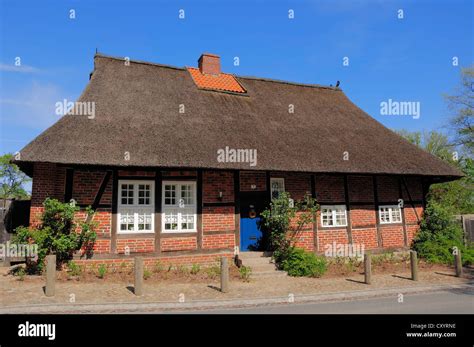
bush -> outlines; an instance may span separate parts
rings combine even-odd
[[[82,268],[73,261],[69,261],[67,265],[69,274],[74,277],[76,276],[80,276],[82,272]]]
[[[289,253],[287,259],[283,260],[281,264],[281,268],[286,271],[287,271],[290,276],[301,277],[301,276],[312,277],[321,277],[327,270],[327,262],[325,258],[316,255],[299,248],[292,248]]]
[[[107,272],[107,268],[106,264],[100,264],[98,268],[98,277],[101,279],[103,279],[105,276]]]
[[[243,281],[248,282],[250,281],[251,271],[252,273],[251,267],[247,266],[241,266],[239,269],[239,276]]]
[[[315,200],[310,196],[306,196],[302,201],[296,201],[292,207],[290,204],[290,195],[285,192],[281,192],[277,198],[272,199],[270,207],[261,213],[261,218],[260,226],[264,234],[269,234],[269,245],[267,250],[273,251],[273,258],[277,265],[288,258],[289,254],[292,250],[295,242],[298,238],[301,231],[307,225],[313,221],[314,215],[319,208]]]
[[[143,274],[143,278],[146,280],[150,278],[152,274],[152,272],[150,270],[146,269],[144,269]]]
[[[193,264],[191,269],[190,272],[193,275],[195,275],[199,273],[200,272],[200,268],[199,264]]]
[[[16,229],[16,235],[14,235],[12,241],[16,243],[26,244],[31,243],[38,245],[38,257],[36,261],[29,260],[27,264],[29,273],[42,272],[45,257],[50,254],[56,254],[58,268],[68,260],[72,259],[73,254],[81,249],[86,249],[86,254],[91,254],[96,237],[95,231],[93,231],[95,224],[90,221],[94,212],[89,206],[86,210],[87,218],[85,222],[79,222],[77,226],[74,218],[76,213],[81,209],[74,204],[70,203],[62,203],[55,199],[48,198],[43,202],[44,210],[41,217],[41,224],[35,228],[20,227]],[[80,232],[76,231],[79,227]]]
[[[450,212],[440,204],[432,200],[426,208],[422,222],[421,221],[420,231],[415,238],[412,247],[417,252],[419,257],[423,258],[427,261],[432,263],[453,264],[454,260],[453,252],[456,248],[461,251],[462,259],[464,265],[473,264],[474,260],[474,249],[471,247],[466,247],[463,242],[463,234],[462,227],[454,221]]]

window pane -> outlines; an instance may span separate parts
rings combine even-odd
[[[165,195],[165,205],[175,205],[176,203],[176,185],[165,185],[164,193]]]
[[[129,231],[134,229],[134,214],[130,212],[124,212],[120,214],[120,230],[123,231]]]
[[[141,205],[150,205],[150,198],[151,186],[148,184],[140,184],[138,188],[138,204]]]
[[[121,204],[126,205],[132,205],[133,203],[133,197],[134,193],[133,188],[133,184],[122,184],[121,187]]]
[[[178,228],[178,213],[174,212],[166,212],[164,215],[165,226],[165,230],[177,230]]]
[[[192,191],[193,186],[189,184],[185,184],[181,185],[181,195],[182,203],[185,205],[191,205],[194,203],[193,200],[193,189]]]

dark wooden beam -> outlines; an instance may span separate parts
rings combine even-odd
[[[70,202],[71,198],[72,200],[73,188],[73,183],[74,173],[74,169],[70,168],[67,168],[66,170],[65,187],[64,202]]]
[[[345,204],[347,207],[347,226],[346,228],[348,236],[348,240],[351,245],[353,242],[352,235],[351,214],[351,206],[350,202],[349,193],[348,176],[344,174],[344,186],[345,200]]]
[[[155,233],[154,237],[155,237],[154,245],[155,247],[155,251],[157,254],[161,254],[162,221],[163,216],[162,213],[162,176],[160,170],[156,170],[155,177],[155,192],[154,190],[155,198],[154,224]]]
[[[118,170],[114,168],[113,172],[112,181],[112,210],[111,243],[111,253],[114,254],[116,253],[116,246],[118,223],[117,219],[118,199]]]
[[[402,225],[403,229],[404,245],[407,246],[408,246],[408,239],[407,230],[405,222],[405,216],[404,201],[403,197],[402,188],[401,177],[398,177],[398,181],[399,197],[402,201],[401,211]]]
[[[202,219],[203,203],[203,171],[200,169],[198,169],[197,174],[197,249],[202,251],[203,235]]]
[[[234,202],[235,206],[234,210],[235,226],[235,246],[239,247],[239,251],[240,249],[240,171],[235,169],[234,174]]]
[[[312,227],[313,231],[313,236],[314,252],[318,252],[319,248],[318,235],[318,227],[317,210],[313,215],[313,223]],[[311,197],[316,200],[316,182],[315,175],[313,174],[312,173],[310,177],[311,181]]]
[[[374,204],[376,216],[376,221],[377,239],[378,247],[382,247],[382,238],[380,225],[379,214],[379,208],[378,191],[377,176],[373,174],[373,184]]]

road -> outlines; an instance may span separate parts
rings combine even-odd
[[[474,290],[453,290],[433,293],[404,295],[403,302],[399,302],[399,298],[397,296],[389,298],[375,298],[364,300],[303,304],[294,303],[283,305],[230,309],[190,311],[175,311],[172,313],[211,314],[450,314],[474,314]]]

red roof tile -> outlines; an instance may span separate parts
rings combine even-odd
[[[217,75],[206,74],[202,74],[198,68],[192,68],[188,67],[187,69],[191,75],[195,83],[199,88],[213,90],[217,90],[233,92],[238,93],[246,93],[246,91],[240,84],[232,74],[221,73]]]

